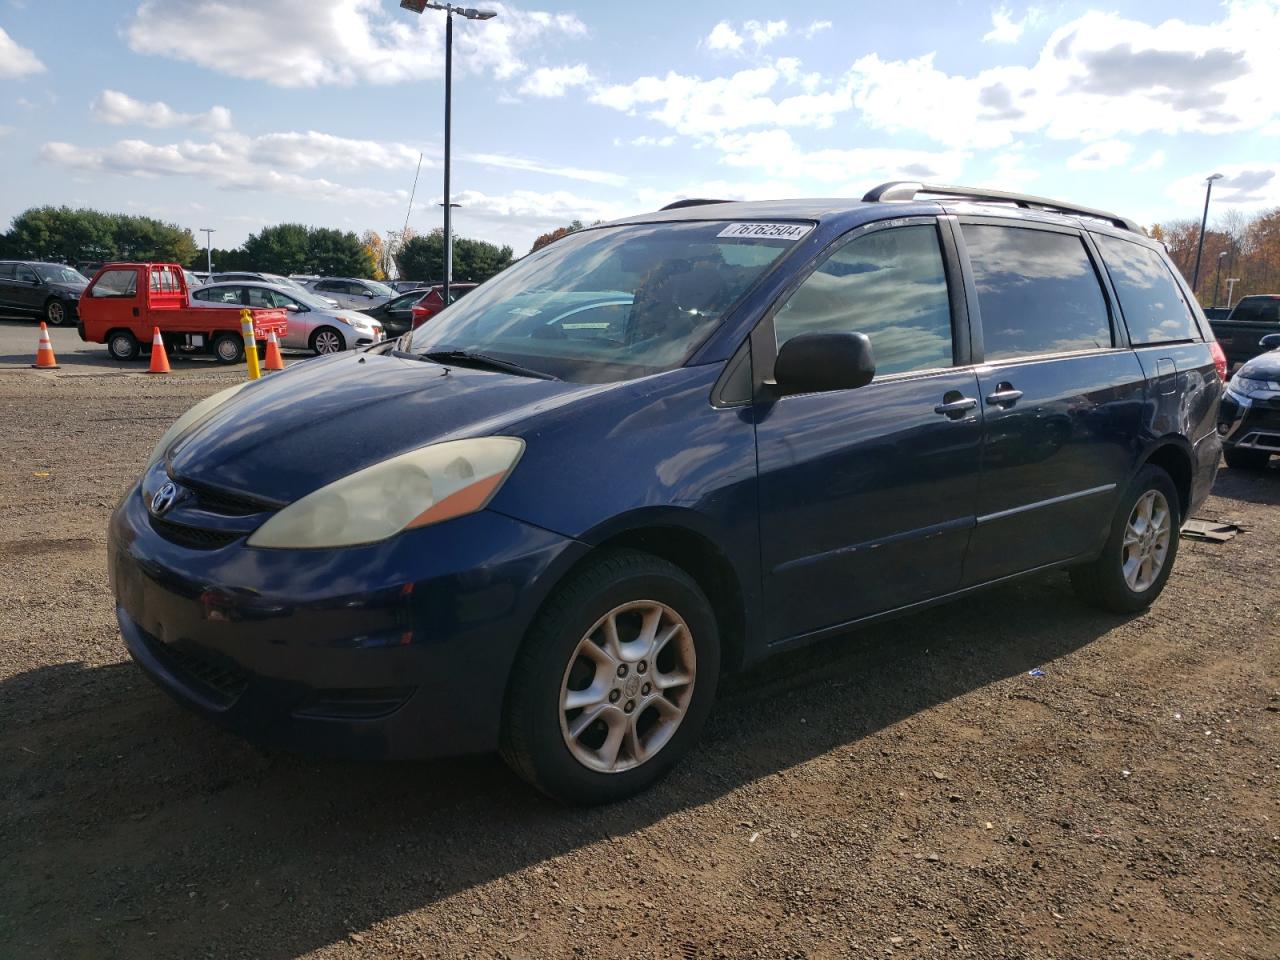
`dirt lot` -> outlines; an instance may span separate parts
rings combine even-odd
[[[1273,959],[1280,955],[1280,577],[1280,469],[1258,477],[1224,471],[1203,516],[1239,521],[1247,530],[1226,546],[1186,542],[1168,590],[1150,613],[1125,621],[1078,607],[1063,575],[1046,576],[791,656],[730,686],[697,753],[668,782],[632,803],[586,811],[559,808],[530,792],[491,757],[432,764],[324,763],[258,751],[181,711],[125,660],[103,569],[106,519],[165,426],[186,406],[237,376],[212,368],[188,377],[0,375],[0,821],[0,957],[680,957],[1220,957]]]

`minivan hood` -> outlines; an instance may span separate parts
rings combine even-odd
[[[448,439],[499,433],[523,419],[585,395],[613,388],[617,384],[575,384],[437,364],[373,353],[347,353],[303,362],[243,389],[210,417],[176,442],[168,451],[168,466],[171,476],[281,504],[291,502],[341,477],[408,450]]]

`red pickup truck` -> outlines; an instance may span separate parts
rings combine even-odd
[[[97,271],[80,299],[78,330],[83,341],[107,344],[110,355],[117,360],[132,360],[150,345],[154,328],[159,328],[167,350],[179,350],[211,353],[221,363],[237,363],[244,359],[244,344],[239,324],[240,311],[212,310],[191,306],[183,269],[175,263],[107,263]],[[282,341],[288,328],[288,313],[281,309],[253,309],[255,338],[263,344],[272,332]]]

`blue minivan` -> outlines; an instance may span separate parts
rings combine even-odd
[[[1222,449],[1215,428],[1226,363],[1194,298],[1158,243],[1118,215],[1018,194],[895,181],[853,201],[693,202],[576,232],[530,255],[400,340],[311,362],[205,399],[171,426],[110,522],[109,564],[123,638],[140,666],[177,700],[252,739],[301,750],[360,756],[434,756],[499,749],[518,773],[547,793],[572,803],[617,800],[653,784],[693,746],[723,675],[783,651],[1037,571],[1065,568],[1081,600],[1115,611],[1140,611],[1160,595],[1176,559],[1181,524],[1209,493]]]

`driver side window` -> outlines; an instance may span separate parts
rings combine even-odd
[[[37,276],[32,269],[24,265],[18,265],[16,268],[16,279],[20,281],[33,284],[37,282]]]
[[[868,335],[875,355],[877,375],[951,366],[953,362],[952,323],[946,278],[936,226],[920,224],[873,231],[858,237],[837,249],[805,280],[773,318],[778,348],[792,337],[804,333],[858,332]]]

